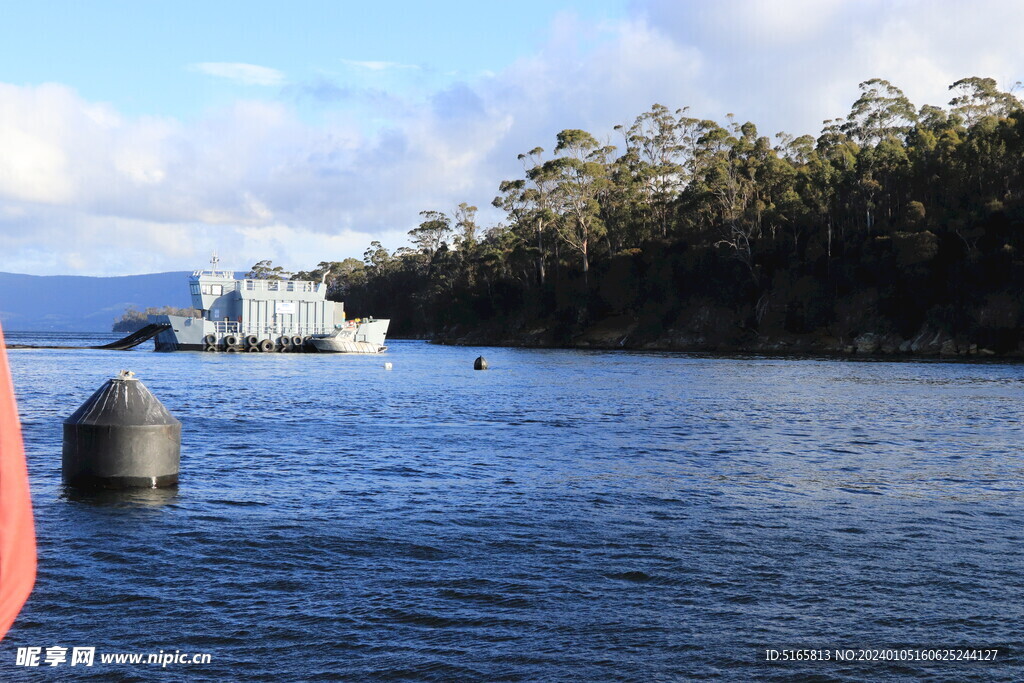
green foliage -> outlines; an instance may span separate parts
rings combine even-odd
[[[1022,105],[1019,99],[1011,93],[1000,91],[997,87],[995,80],[991,78],[970,77],[961,79],[950,85],[949,89],[958,93],[949,103],[953,112],[961,117],[968,127],[978,123],[981,119],[989,116],[1006,117],[1020,110]]]
[[[261,260],[252,267],[245,277],[248,279],[259,280],[278,280],[287,279],[288,275],[281,266],[273,266],[272,260]]]
[[[316,268],[310,271],[300,271],[294,274],[291,279],[304,281],[325,282],[328,287],[328,296],[341,300],[354,287],[364,284],[366,279],[366,267],[363,262],[353,258],[347,258],[340,262],[335,261],[331,262],[321,261]]]
[[[911,266],[925,263],[935,258],[939,251],[939,244],[936,235],[928,231],[917,233],[895,232],[892,237],[898,266]]]
[[[340,282],[331,295],[346,297],[348,309],[390,315],[396,335],[424,335],[488,325],[505,331],[546,325],[554,339],[567,340],[572,331],[603,315],[633,315],[647,331],[680,325],[737,340],[744,334],[813,333],[843,336],[866,330],[910,334],[926,322],[1006,349],[1021,340],[1020,330],[1007,325],[1024,307],[1024,296],[1016,286],[1024,272],[1024,111],[1013,93],[1000,91],[993,80],[974,77],[956,81],[948,108],[927,104],[917,111],[900,89],[882,78],[866,80],[846,117],[826,121],[819,136],[778,134],[774,145],[752,122],[701,120],[657,104],[616,130],[623,140],[621,150],[578,128],[558,132],[552,155],[539,146],[519,156],[524,174],[501,182],[492,204],[505,214],[499,225],[479,226],[476,207],[463,203],[449,212],[425,211],[410,235],[414,247],[392,251],[373,241],[359,265],[341,269],[325,261],[305,276]],[[991,314],[974,314],[982,301]],[[267,260],[259,272],[277,272]]]
[[[478,226],[475,219],[478,208],[463,202],[457,208],[455,214],[455,222],[456,240],[460,248],[471,249],[476,245]]]
[[[918,119],[917,111],[904,94],[902,90],[883,79],[874,78],[860,84],[861,96],[854,104],[841,130],[861,144],[876,144],[891,136],[902,137],[910,131]]]
[[[436,211],[424,211],[419,214],[425,219],[418,227],[408,232],[413,242],[421,252],[428,256],[432,256],[445,242],[451,231],[451,220],[446,214]]]

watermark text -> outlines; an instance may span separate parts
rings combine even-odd
[[[18,647],[15,659],[16,666],[32,667],[81,666],[91,667],[98,663],[106,664],[158,665],[164,668],[170,665],[183,665],[206,664],[211,663],[211,655],[207,653],[184,653],[178,650],[172,652],[161,650],[156,653],[117,653],[97,652],[95,647],[69,647],[56,645],[47,647]]]

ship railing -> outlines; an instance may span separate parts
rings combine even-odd
[[[202,269],[193,271],[192,278],[195,279],[202,277],[208,277],[222,279],[228,279],[232,280],[236,277],[232,271],[227,271],[205,270]]]
[[[241,282],[242,289],[246,291],[287,292],[315,292],[319,291],[323,284],[310,281],[276,280],[252,280],[246,279]]]

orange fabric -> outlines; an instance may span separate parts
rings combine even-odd
[[[0,640],[4,637],[30,594],[34,585],[36,573],[36,546],[27,470],[24,454],[20,426],[2,332],[0,328]]]

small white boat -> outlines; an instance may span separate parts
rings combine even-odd
[[[351,320],[341,325],[336,325],[333,333],[326,335],[317,335],[310,338],[309,342],[318,352],[333,353],[356,353],[365,354],[380,353],[388,349],[384,344],[390,320],[376,320],[371,318]]]

